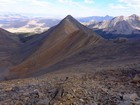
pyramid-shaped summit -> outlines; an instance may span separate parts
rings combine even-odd
[[[75,32],[76,31],[80,31],[85,33],[85,34],[94,36],[99,38],[102,39],[101,37],[97,35],[90,29],[83,25],[70,15],[67,16],[58,24],[54,30],[55,31],[59,30],[59,32],[62,31],[60,32],[64,31],[62,32],[68,34]],[[61,36],[59,37],[62,37],[62,33]]]
[[[74,22],[75,24],[76,21],[79,22],[70,15],[67,15],[61,22],[65,21],[69,21],[73,23]]]
[[[69,15],[63,19],[56,27],[59,29],[60,27],[62,29],[63,28],[62,32],[63,30],[66,31],[67,31],[67,33],[79,30],[80,27],[78,27],[82,25],[81,24],[71,16]]]
[[[65,23],[65,22],[70,24],[77,25],[77,28],[80,24],[81,25],[77,20],[70,15],[66,16],[60,23],[61,25],[61,23]]]
[[[75,21],[75,20],[71,15],[67,15],[62,21],[64,20],[68,20]]]
[[[52,28],[46,32],[39,36],[40,40],[41,44],[34,46],[36,49],[36,46],[38,47],[35,52],[31,54],[29,58],[27,58],[24,62],[10,70],[13,73],[17,76],[17,75],[21,77],[33,74],[37,72],[39,72],[39,74],[38,75],[43,73],[46,72],[50,71],[49,67],[51,67],[57,63],[58,63],[63,60],[69,58],[74,55],[85,49],[90,46],[94,47],[95,46],[102,40],[102,38],[94,33],[92,30],[84,26],[71,16],[69,15],[61,21],[58,25]],[[46,70],[42,72],[41,70]],[[36,41],[36,39],[32,39],[34,40]],[[37,38],[38,40],[38,37],[34,37]],[[32,42],[33,44],[34,43],[36,42]],[[40,37],[42,37],[44,38],[40,38]],[[26,45],[30,46],[28,44]],[[31,43],[31,42],[27,42],[30,43]],[[32,48],[31,50],[33,51]],[[28,55],[29,57],[29,54]]]

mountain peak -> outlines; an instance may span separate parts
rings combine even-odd
[[[133,19],[140,17],[138,15],[134,14],[128,17],[133,18],[135,18]]]
[[[81,28],[83,28],[83,25],[80,23],[74,18],[70,15],[67,16],[62,20],[58,26],[63,27],[63,29],[67,30],[69,33],[71,31],[72,32],[76,30],[77,30],[81,29],[82,30]]]
[[[70,15],[68,15],[64,18],[67,19],[69,19],[74,18]]]
[[[62,21],[66,21],[75,22],[77,21],[70,15],[67,15]]]
[[[84,26],[71,16],[69,14],[67,17],[62,20],[59,24],[47,31],[47,32],[40,35],[40,39],[37,38],[39,37],[34,37],[33,41],[39,40],[37,45],[36,44],[34,45],[32,44],[33,49],[37,47],[36,46],[39,46],[39,49],[28,59],[25,62],[18,66],[10,70],[11,72],[15,72],[19,70],[23,73],[19,72],[19,75],[26,74],[28,70],[32,73],[36,70],[37,72],[38,70],[38,68],[48,67],[59,62],[60,61],[64,60],[64,59],[69,57],[76,53],[82,51],[80,50],[86,49],[90,46],[93,46],[97,44],[98,42],[103,41],[103,39],[92,31],[92,30]],[[33,62],[34,62],[38,65],[36,66],[29,65]],[[29,42],[26,44],[27,46],[32,45],[30,44],[34,42]],[[43,38],[43,42],[42,40]]]
[[[139,20],[139,16],[135,14],[134,14],[130,16],[129,15],[129,19],[135,20]]]
[[[134,14],[133,14],[129,17],[138,17],[138,15]]]
[[[107,17],[111,17],[108,15],[104,16]]]

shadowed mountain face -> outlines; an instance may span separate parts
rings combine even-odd
[[[20,42],[18,37],[11,33],[5,30],[0,28],[0,44],[3,44],[5,46],[15,46],[19,44]]]
[[[66,18],[61,21],[58,25],[52,28],[46,32],[38,36],[33,38],[33,39],[26,43],[25,42],[24,48],[22,52],[26,52],[28,50],[32,50],[27,52],[30,52],[27,54],[28,56],[23,62],[12,69],[10,70],[10,74],[12,73],[21,77],[32,74],[33,73],[42,69],[47,68],[53,65],[54,64],[59,62],[91,46],[93,47],[97,45],[98,43],[103,41],[103,39],[99,36],[94,33],[91,29],[89,29],[81,24],[71,16],[67,16]],[[25,53],[24,57],[26,55]]]
[[[3,66],[8,66],[13,65],[14,61],[14,59],[12,59],[12,58],[19,49],[19,48],[21,44],[21,42],[20,42],[18,37],[15,35],[11,33],[0,28],[0,64],[1,68]]]

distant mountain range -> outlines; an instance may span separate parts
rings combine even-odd
[[[93,16],[89,17],[79,18],[77,20],[88,27],[92,29],[103,37],[106,38],[126,37],[128,38],[135,37],[139,37],[140,31],[140,17],[134,14],[132,15],[127,17],[123,16],[113,17],[108,15],[103,17],[101,16]],[[60,22],[60,19],[56,19],[40,17],[37,18],[33,17],[24,16],[17,14],[9,14],[4,15],[0,15],[0,27],[14,33],[41,33],[56,25]]]
[[[103,35],[112,35],[110,36],[115,37],[119,35],[121,36],[122,35],[127,37],[131,37],[133,35],[140,36],[140,17],[134,14],[132,15],[127,17],[121,16],[115,17],[112,19],[107,21],[103,21],[95,23],[88,24],[87,26],[98,32]]]
[[[0,27],[5,29],[11,32],[17,33],[20,32],[25,33],[23,32],[29,33],[27,32],[31,33],[29,32],[39,33],[49,29],[51,27],[59,23],[61,21],[57,19],[53,19],[38,17],[39,18],[31,17],[24,16],[17,14],[10,14],[8,15],[0,15]]]
[[[11,32],[30,32],[28,33],[32,32],[39,33],[44,32],[44,31],[49,29],[51,27],[57,25],[60,21],[60,19],[56,19],[41,17],[36,17],[38,18],[25,16],[18,14],[7,14],[5,15],[0,15],[0,27],[5,29]],[[109,20],[113,18],[114,17],[108,16],[103,17],[97,16],[91,16],[93,17],[78,18],[79,21],[84,24],[87,25],[91,24],[91,22],[95,21],[97,22],[105,20]]]
[[[93,21],[100,22],[106,20],[110,20],[114,17],[113,16],[109,16],[107,15],[105,16],[94,16],[81,18],[77,19],[81,22],[88,22]]]

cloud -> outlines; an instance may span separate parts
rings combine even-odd
[[[8,0],[0,0],[0,4],[6,4],[6,3],[10,4],[17,3],[17,1],[15,0],[14,1]]]
[[[30,0],[30,1],[32,5],[43,6],[48,6],[52,4],[46,1],[36,0]]]
[[[72,0],[57,0],[62,3],[66,3],[73,2]]]
[[[45,13],[48,9],[49,11],[52,6],[53,5],[54,5],[53,3],[43,0],[0,0],[0,12],[4,13],[5,12],[18,13],[23,14],[21,13],[34,14],[39,14],[37,15]]]
[[[118,0],[109,4],[108,5],[108,10],[107,11],[112,14],[117,16],[122,15],[128,16],[134,14],[135,14],[139,15],[140,13],[139,8],[140,10],[140,0]]]
[[[125,9],[129,8],[121,4],[116,4],[118,5],[114,4],[109,4],[109,7],[112,9]]]
[[[76,1],[72,0],[57,0],[61,3],[85,3],[90,4],[94,3],[94,0],[85,0],[81,1],[81,2],[77,0],[78,1],[74,0]]]
[[[44,5],[48,5],[49,3],[49,2],[41,0],[12,0],[14,1],[10,0],[0,0],[0,4],[7,4],[5,5],[12,4],[17,4],[21,5],[23,2],[23,5],[27,4],[38,5],[43,6]]]
[[[140,4],[140,0],[119,0],[119,2],[122,2],[134,5]]]
[[[85,4],[85,0],[53,0],[55,1],[49,0],[0,0],[0,12],[4,13],[8,12],[14,13],[18,13],[23,14],[21,13],[28,14],[33,14],[33,16],[39,16],[56,17],[64,17],[69,14],[73,15],[75,17],[83,17],[95,15],[99,15],[99,9],[98,9],[95,7],[88,6],[88,4],[87,3]],[[86,1],[86,2],[91,3],[91,0],[89,1],[90,0]]]
[[[94,1],[92,0],[84,0],[85,3],[90,4],[94,3]]]
[[[136,8],[140,8],[140,0],[118,0],[119,2],[124,3],[128,6],[131,7]]]
[[[109,7],[113,9],[127,9],[125,8],[130,9],[140,9],[140,0],[118,0],[117,4],[109,4]]]
[[[63,13],[65,10],[65,14],[70,14],[77,17],[82,17],[80,16],[84,17],[88,16],[97,15],[98,12],[99,14],[99,10],[97,8],[93,7],[92,8],[87,6],[89,3],[93,3],[93,0],[80,0],[79,1],[77,0],[58,0],[60,3],[65,5],[64,9],[62,10],[64,10]],[[86,5],[85,2],[85,1],[86,1]]]
[[[140,15],[140,10],[139,12],[140,8],[140,0],[119,0],[119,2],[125,4],[129,9],[129,14],[132,13],[130,14],[135,14]]]

